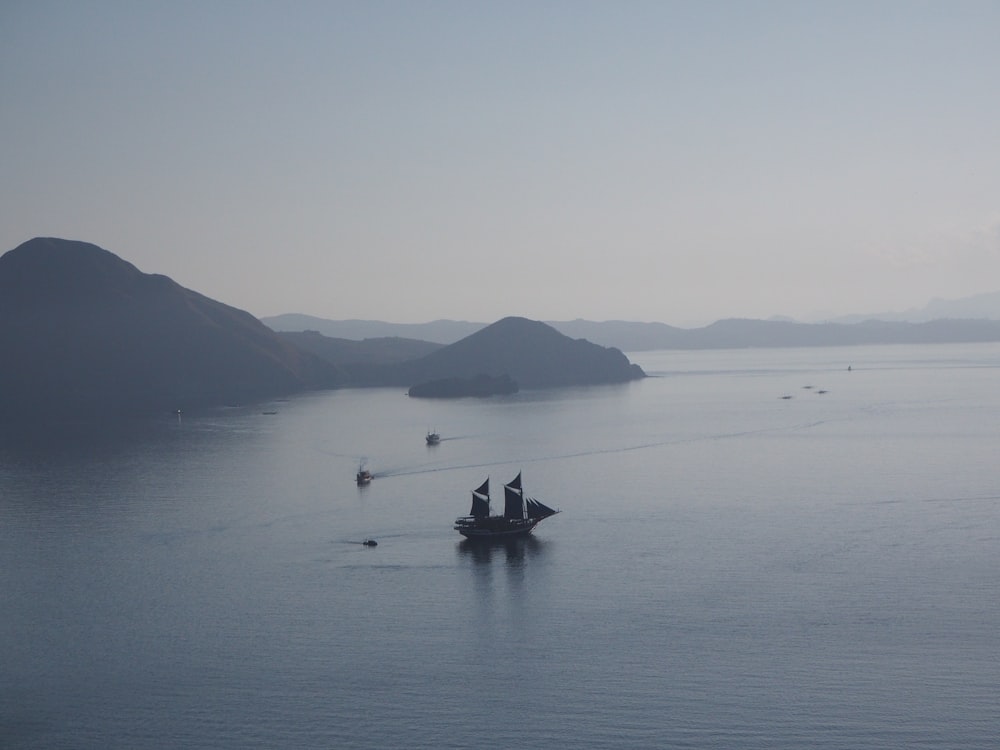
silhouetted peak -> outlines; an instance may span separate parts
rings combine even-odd
[[[551,326],[543,322],[515,316],[510,316],[499,320],[470,335],[466,340],[477,343],[496,340],[529,339],[559,339],[566,338]]]
[[[91,243],[81,241],[47,237],[38,237],[23,243],[0,257],[0,264],[10,264],[3,266],[8,269],[13,268],[28,271],[37,271],[58,265],[62,269],[66,269],[94,274],[137,274],[141,273],[135,266],[111,252]]]
[[[467,378],[485,374],[491,376],[508,375],[521,386],[527,388],[619,382],[623,382],[644,376],[640,369],[631,365],[621,351],[596,345],[586,340],[569,338],[544,322],[518,317],[506,317],[459,341],[407,365],[404,370],[416,383],[455,377]]]
[[[107,294],[113,290],[123,291],[147,275],[113,253],[90,243],[56,238],[35,238],[0,256],[0,293],[9,298],[29,289],[36,300],[50,301],[71,299],[83,295],[89,296]]]

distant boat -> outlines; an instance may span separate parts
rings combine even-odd
[[[441,439],[439,434],[433,431],[429,431],[426,436],[425,440],[427,445],[435,445],[439,444]]]
[[[489,477],[480,487],[472,491],[472,504],[470,514],[456,519],[454,529],[469,539],[486,539],[518,536],[530,533],[536,525],[546,518],[559,512],[524,494],[521,483],[521,472],[514,480],[504,486],[505,505],[503,515],[490,515]]]
[[[369,539],[364,540],[362,543],[364,546],[373,547],[377,546],[377,541],[369,538]]]
[[[356,475],[356,481],[359,486],[361,486],[369,484],[373,478],[372,473],[364,467],[363,463],[359,468],[359,469]]]

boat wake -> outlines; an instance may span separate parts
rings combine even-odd
[[[819,420],[811,422],[741,431],[673,438],[629,445],[527,458],[511,458],[503,460],[465,464],[428,465],[380,471],[374,476],[379,477],[397,477],[485,468],[515,464],[531,464],[583,458],[592,456],[625,453],[647,450],[676,445],[686,445],[694,443],[734,439],[772,433],[807,431],[826,424],[832,420]]]

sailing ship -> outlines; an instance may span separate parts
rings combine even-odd
[[[479,487],[472,491],[472,503],[470,514],[456,519],[454,529],[469,539],[498,538],[525,535],[529,533],[544,519],[559,512],[524,494],[520,471],[515,479],[504,485],[504,515],[491,515],[489,488],[489,478]]]
[[[428,431],[425,439],[427,445],[436,445],[440,443],[441,439],[440,434],[435,431]]]

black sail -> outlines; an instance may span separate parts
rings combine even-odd
[[[528,518],[535,519],[543,519],[555,514],[557,511],[532,498],[527,498],[525,502]]]
[[[524,506],[523,497],[519,488],[511,485],[504,485],[505,497],[505,506],[504,517],[508,519],[524,519]]]
[[[472,505],[470,515],[476,518],[487,518],[490,512],[489,503],[489,477],[479,488],[472,492]]]
[[[477,495],[473,494],[472,509],[471,507],[470,515],[476,518],[487,518],[489,515],[489,503],[487,499]]]

